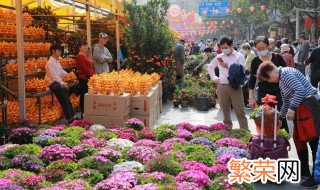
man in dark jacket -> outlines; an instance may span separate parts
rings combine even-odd
[[[183,78],[183,71],[185,60],[185,50],[184,46],[185,42],[183,39],[180,39],[178,43],[176,45],[174,52],[174,59],[176,64],[177,70],[177,79],[179,79]]]
[[[307,60],[310,48],[309,41],[308,43],[307,39],[305,35],[300,35],[298,39],[298,43],[300,44],[298,48],[298,64],[296,68],[297,69],[304,75],[305,75],[305,61]]]

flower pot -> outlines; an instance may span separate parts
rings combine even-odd
[[[182,101],[181,103],[181,107],[184,109],[189,107],[188,106],[189,102],[187,101]]]
[[[174,108],[178,108],[180,103],[179,101],[175,100],[173,102]]]

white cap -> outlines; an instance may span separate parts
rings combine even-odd
[[[290,51],[290,48],[288,44],[285,44],[281,45],[281,51],[282,53],[288,51]]]

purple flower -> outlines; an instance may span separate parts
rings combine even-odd
[[[8,179],[0,178],[0,189],[3,190],[23,190],[24,188],[20,186],[19,186],[14,182]]]
[[[64,130],[65,126],[66,125],[59,124],[61,125],[57,125],[50,128],[53,130],[61,131]]]
[[[178,129],[177,131],[179,139],[180,138],[186,138],[187,139],[192,137],[192,133],[190,131],[183,129]]]
[[[144,164],[148,163],[150,160],[154,158],[159,156],[159,152],[158,154],[154,149],[148,147],[140,146],[133,146],[129,152],[128,151],[128,156]]]
[[[10,163],[10,167],[13,168],[17,168],[33,172],[39,172],[44,168],[44,164],[37,156],[31,155],[27,155],[22,154],[22,155],[17,156],[12,159]]]
[[[156,150],[158,150],[158,149],[160,146],[161,145],[160,142],[146,139],[141,139],[134,143],[134,146],[144,146],[152,148]]]
[[[202,190],[202,188],[200,188],[198,184],[193,182],[188,182],[184,181],[180,183],[177,183],[177,189],[175,190]]]
[[[40,175],[34,175],[32,176],[26,177],[25,179],[25,183],[30,186],[35,186],[40,184],[41,183],[45,181],[45,177]]]
[[[47,129],[39,131],[38,130],[38,135],[41,136],[47,135],[48,136],[55,137],[57,133],[58,131],[59,133],[59,130],[51,129]]]
[[[118,138],[125,139],[127,139],[131,141],[136,142],[137,140],[137,138],[135,134],[133,133],[123,132],[119,134]]]
[[[138,184],[138,174],[134,172],[130,171],[121,171],[123,172],[118,172],[111,174],[111,176],[105,180],[102,181],[97,184],[93,189],[94,190],[120,190],[118,189],[125,190],[132,190],[132,188]]]
[[[90,188],[89,184],[86,182],[82,180],[78,179],[79,180],[69,181],[68,180],[57,182],[59,183],[55,184],[48,188],[40,189],[43,190],[85,190],[89,188]]]
[[[120,152],[117,151],[110,148],[105,148],[103,149],[96,154],[98,156],[103,156],[105,158],[109,159],[114,162],[115,162],[122,156]]]
[[[240,157],[230,153],[227,153],[223,154],[216,158],[216,164],[227,164],[230,159],[233,158],[240,158]]]
[[[177,125],[178,127],[178,129],[184,129],[190,131],[194,131],[195,128],[193,127],[195,126],[187,122],[182,122]]]
[[[229,171],[228,170],[228,166],[225,164],[217,164],[219,165],[212,166],[210,169],[210,173],[213,172],[215,174],[221,172]]]
[[[161,148],[163,148],[164,152],[166,152],[172,149],[172,144],[175,143],[180,143],[184,145],[189,144],[185,139],[181,138],[169,138],[171,139],[167,139],[161,144]]]
[[[143,129],[140,131],[139,130],[139,135],[140,139],[145,139],[154,140],[156,136],[154,132],[149,129],[145,129],[147,128]]]
[[[76,156],[73,151],[73,150],[68,147],[64,145],[55,144],[47,147],[46,147],[43,149],[42,150],[39,157],[46,162],[50,162],[65,158],[65,159],[76,160]]]
[[[91,125],[92,126],[94,124],[88,121],[80,120],[75,120],[69,125],[72,126],[79,126],[84,128],[89,129]]]
[[[133,190],[158,190],[158,188],[157,184],[145,184],[143,185],[138,185],[133,188]]]
[[[94,138],[93,132],[91,131],[86,131],[81,134],[81,139],[87,139]]]
[[[224,154],[228,153],[233,154],[237,157],[243,158],[244,157],[249,158],[250,156],[249,152],[247,150],[238,148],[239,147],[219,147],[215,152],[215,156],[218,157],[223,154]]]
[[[163,180],[166,174],[162,172],[154,172],[150,174],[152,175],[156,178],[155,179],[159,180]]]
[[[210,178],[204,172],[196,170],[187,170],[179,173],[176,177],[177,182],[190,181],[192,181],[199,185],[200,187],[204,187],[210,182]]]
[[[101,162],[105,164],[111,162],[110,160],[102,156],[99,156],[97,155],[93,157],[94,160],[98,162]]]
[[[145,129],[145,127],[144,123],[140,120],[136,118],[131,118],[133,119],[129,119],[126,123],[125,121],[125,127],[134,129],[135,130],[139,131],[143,129],[144,127]]]
[[[107,142],[106,140],[102,139],[95,138],[92,138],[88,139],[84,139],[80,142],[85,145],[90,145],[96,147],[94,148],[98,148],[106,146]]]
[[[214,123],[216,124],[211,124],[209,127],[209,128],[211,131],[220,130],[227,130],[227,126],[223,123]]]
[[[247,147],[247,145],[239,140],[235,138],[224,138],[217,140],[216,143],[219,147],[223,147],[225,146],[229,147],[229,146],[241,148],[246,149]]]
[[[194,127],[194,131],[207,130],[208,130],[208,126],[204,125],[197,125]]]
[[[207,147],[211,149],[215,148],[215,144],[210,140],[204,137],[199,137],[192,139],[190,142],[190,144],[199,144]]]
[[[204,164],[193,161],[184,161],[186,162],[182,162],[182,164],[186,170],[194,170],[201,171],[208,175],[210,170],[209,167],[208,167],[205,165]]]

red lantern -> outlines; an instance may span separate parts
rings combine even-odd
[[[260,6],[260,9],[263,13],[266,9],[266,6],[265,5],[261,5],[263,6]]]
[[[217,14],[219,13],[219,10],[215,9],[217,10],[214,10],[214,13]]]
[[[242,8],[238,7],[240,8],[237,8],[237,12],[240,13],[242,13]]]
[[[228,15],[231,11],[231,9],[229,8],[228,9],[227,7],[226,12]]]
[[[252,6],[248,9],[252,12],[254,12],[255,8],[256,7]]]

